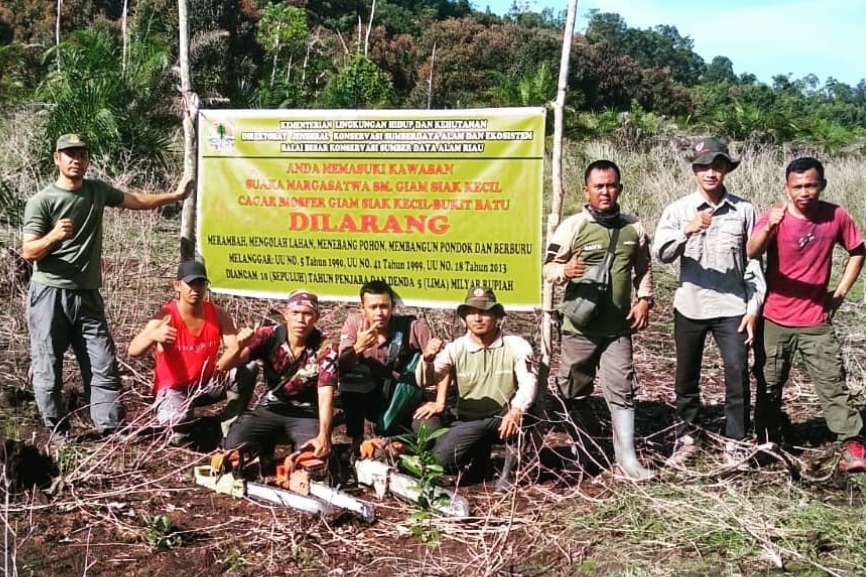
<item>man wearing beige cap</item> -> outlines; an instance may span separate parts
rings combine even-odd
[[[739,161],[732,158],[725,144],[714,138],[703,138],[695,143],[688,158],[696,181],[696,191],[674,202],[665,208],[656,229],[652,253],[665,264],[680,260],[679,284],[674,296],[674,334],[677,360],[675,384],[678,423],[676,444],[667,464],[674,466],[682,465],[697,453],[700,430],[699,417],[700,406],[699,383],[706,336],[711,333],[718,346],[724,368],[725,396],[725,464],[742,466],[748,453],[742,442],[748,433],[750,424],[750,393],[747,349],[753,344],[755,325],[767,288],[759,261],[747,257],[746,246],[757,219],[757,211],[751,203],[730,193],[725,186],[725,176],[738,167]]]
[[[432,360],[419,363],[416,374],[419,383],[441,383],[447,378],[456,390],[456,402],[446,415],[435,415],[427,419],[428,429],[435,430],[447,425],[449,431],[435,441],[433,452],[438,463],[448,471],[453,471],[467,464],[476,450],[483,450],[489,455],[491,445],[496,442],[506,442],[506,463],[497,486],[497,490],[507,490],[512,484],[511,471],[517,456],[518,438],[525,424],[525,416],[535,401],[537,384],[537,366],[531,345],[522,337],[505,334],[499,326],[506,313],[492,290],[481,285],[470,289],[463,303],[456,310],[468,330],[466,334],[450,343]]]
[[[271,460],[278,440],[287,436],[295,450],[310,448],[318,459],[330,454],[334,391],[337,383],[337,346],[315,327],[319,316],[319,302],[316,295],[302,290],[290,294],[283,313],[284,323],[255,330],[244,328],[238,332],[236,347],[227,349],[218,365],[226,370],[257,359],[262,365],[267,391],[256,408],[243,413],[229,431],[225,443],[225,449],[230,450],[241,448],[259,455],[265,468]]]
[[[84,178],[90,162],[88,143],[82,135],[66,134],[57,139],[53,159],[59,173],[56,181],[27,200],[24,217],[22,255],[35,265],[29,290],[27,314],[31,340],[31,366],[35,398],[44,423],[56,434],[64,435],[69,429],[69,422],[62,400],[62,365],[65,351],[71,345],[81,368],[85,394],[90,403],[90,415],[99,434],[106,435],[120,427],[124,409],[119,399],[121,387],[116,365],[116,351],[105,317],[103,301],[99,290],[102,284],[101,258],[102,254],[103,211],[106,206],[138,210],[154,209],[185,198],[193,181],[184,178],[173,193],[157,194],[121,191],[102,181]]]

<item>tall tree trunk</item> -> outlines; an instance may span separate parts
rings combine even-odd
[[[428,88],[427,109],[431,109],[432,105],[433,91],[433,81],[435,58],[436,47],[436,43],[434,40],[431,57],[430,72],[428,76]]]
[[[128,59],[128,6],[128,0],[123,0],[122,11],[122,20],[121,24],[122,28],[122,72],[125,73]]]
[[[547,225],[547,239],[551,238],[561,219],[563,192],[562,165],[562,154],[563,114],[567,84],[571,49],[573,40],[577,0],[569,0],[568,4],[562,48],[557,95],[554,105],[554,136],[552,158],[552,203]],[[553,331],[552,315],[553,307],[553,284],[545,280],[543,287],[542,352],[539,380],[541,386],[546,387],[552,353]]]
[[[367,57],[368,55],[369,44],[370,34],[374,17],[376,5],[376,0],[373,0],[371,8],[371,12],[370,17],[367,28],[364,43],[364,56]]]
[[[277,25],[276,43],[274,49],[274,53],[272,66],[272,70],[270,80],[270,88],[272,89],[274,85],[275,81],[275,77],[278,65],[278,58],[280,46],[281,45],[280,40],[281,24]]]
[[[196,177],[196,142],[195,125],[197,118],[199,98],[192,91],[189,64],[189,33],[187,0],[178,0],[180,74],[182,98],[184,104],[183,111],[184,155],[184,176]],[[182,261],[195,258],[195,221],[197,190],[199,186],[195,185],[183,204],[181,223],[180,256]]]
[[[56,46],[59,46],[61,39],[61,22],[62,0],[57,0],[56,24],[55,26]],[[58,49],[58,54],[56,58],[58,73],[61,69],[61,64]]]

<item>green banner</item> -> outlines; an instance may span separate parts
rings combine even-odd
[[[370,279],[385,279],[408,306],[451,306],[463,300],[469,288],[477,283],[492,288],[508,309],[527,310],[541,305],[544,109],[536,108],[433,111],[401,110],[373,111],[319,110],[204,110],[199,113],[198,248],[207,266],[213,291],[278,299],[299,288],[305,288],[328,300],[357,301],[360,285]]]

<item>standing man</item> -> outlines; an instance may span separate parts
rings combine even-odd
[[[267,392],[256,408],[241,415],[229,431],[225,443],[225,449],[230,450],[244,447],[257,451],[263,464],[267,465],[272,460],[277,440],[286,435],[296,451],[311,447],[316,458],[323,458],[330,453],[334,390],[337,382],[337,348],[315,326],[319,316],[319,303],[317,295],[304,291],[296,291],[289,296],[283,315],[285,323],[256,330],[245,328],[238,332],[236,347],[227,349],[217,365],[227,370],[255,359],[262,362]]]
[[[29,289],[27,314],[31,340],[31,366],[35,396],[44,424],[55,433],[65,434],[70,427],[61,397],[63,355],[71,343],[81,369],[85,393],[90,405],[91,417],[100,436],[110,434],[120,426],[124,411],[119,399],[121,387],[116,365],[116,350],[105,317],[103,300],[99,292],[102,282],[101,259],[102,253],[103,211],[106,206],[138,210],[153,209],[185,198],[193,181],[185,177],[172,194],[155,194],[123,192],[102,181],[84,178],[90,161],[88,144],[81,135],[67,134],[57,138],[53,160],[59,171],[57,180],[30,198],[25,206],[22,255],[35,265]]]
[[[593,390],[594,379],[599,370],[604,394],[611,413],[616,461],[623,473],[631,479],[649,479],[653,474],[642,466],[635,453],[634,442],[635,415],[634,402],[635,385],[632,343],[632,332],[647,328],[649,311],[653,306],[651,262],[648,238],[642,224],[634,217],[621,213],[618,199],[623,189],[618,166],[609,160],[598,160],[586,167],[583,191],[587,203],[582,211],[564,220],[554,233],[548,245],[544,273],[547,280],[559,284],[579,281],[592,266],[603,266],[609,249],[614,254],[609,269],[609,283],[597,300],[591,321],[582,325],[565,315],[563,319],[559,373],[557,380],[558,389],[566,403],[579,413],[589,410],[585,405]],[[564,300],[577,298],[573,291],[566,290]],[[637,301],[632,304],[632,285],[637,293]]]
[[[724,366],[725,394],[725,436],[729,439],[725,447],[725,458],[728,465],[742,464],[747,452],[738,442],[745,438],[749,429],[750,395],[747,348],[753,344],[755,325],[766,287],[759,260],[746,258],[746,245],[757,217],[757,211],[752,204],[728,192],[724,178],[740,164],[732,159],[725,144],[713,138],[703,138],[695,144],[689,159],[698,190],[670,204],[663,212],[655,234],[653,252],[664,264],[680,260],[679,285],[674,296],[674,332],[677,362],[675,387],[677,416],[681,421],[673,453],[666,464],[679,467],[696,455],[700,405],[699,382],[706,336],[711,332],[718,346]]]
[[[490,288],[478,286],[470,289],[464,302],[456,310],[468,330],[465,335],[448,344],[435,358],[419,363],[416,373],[420,385],[436,383],[449,378],[456,389],[456,401],[451,414],[429,416],[426,421],[431,432],[446,426],[450,429],[435,441],[433,450],[437,463],[450,473],[466,464],[478,448],[489,454],[494,442],[506,442],[506,462],[496,490],[508,490],[513,484],[513,468],[517,458],[519,432],[526,426],[524,416],[535,402],[537,383],[537,366],[531,346],[526,340],[518,336],[504,334],[499,326],[506,313]]]
[[[431,337],[429,328],[425,321],[411,316],[394,314],[395,295],[391,287],[383,280],[370,280],[361,287],[359,313],[349,316],[342,327],[339,348],[339,372],[341,405],[346,418],[346,435],[351,438],[353,451],[357,454],[364,437],[364,419],[375,423],[386,409],[387,391],[400,375],[405,365],[415,353],[421,352],[425,362],[432,361],[444,344],[438,339]],[[437,405],[440,411],[445,407]]]
[[[179,264],[174,287],[177,297],[163,306],[133,339],[127,349],[130,357],[140,357],[153,348],[155,357],[155,367],[153,391],[155,396],[154,406],[159,424],[173,429],[170,442],[177,445],[186,441],[188,437],[183,426],[191,420],[194,407],[208,405],[227,399],[227,404],[221,415],[223,437],[237,417],[248,405],[254,389],[259,367],[254,363],[227,371],[216,362],[221,344],[228,349],[237,347],[236,329],[232,320],[222,308],[206,300],[208,283],[206,268],[202,262],[186,261]]]
[[[754,234],[748,244],[748,255],[755,259],[766,251],[768,292],[759,334],[762,338],[757,351],[758,390],[755,419],[759,440],[781,442],[782,390],[789,374],[793,355],[799,353],[812,380],[829,428],[844,445],[840,467],[849,473],[866,471],[866,449],[862,440],[863,423],[860,414],[852,405],[846,381],[842,352],[831,322],[833,314],[843,301],[861,272],[866,254],[863,237],[849,213],[840,206],[819,200],[826,185],[823,165],[816,158],[802,157],[791,162],[786,169],[786,189],[789,201],[766,211],[757,220]],[[839,283],[834,290],[828,291],[835,244],[845,249],[849,256]]]

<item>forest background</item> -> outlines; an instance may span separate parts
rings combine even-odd
[[[555,97],[565,13],[521,11],[517,6],[503,16],[478,11],[466,0],[382,0],[375,3],[359,0],[319,0],[276,2],[257,0],[193,0],[189,3],[191,46],[192,87],[204,108],[447,108],[545,105]],[[178,160],[181,101],[179,89],[177,3],[171,0],[108,1],[104,0],[8,0],[0,5],[0,114],[7,120],[25,115],[31,136],[27,151],[46,160],[53,136],[71,131],[85,132],[93,139],[94,155],[117,170],[126,158],[163,170]],[[803,143],[823,152],[856,152],[866,140],[866,80],[854,86],[813,74],[798,79],[780,73],[767,85],[748,73],[734,75],[732,61],[722,54],[707,62],[693,50],[693,41],[671,26],[633,29],[617,14],[593,11],[583,34],[576,34],[571,57],[566,102],[565,135],[572,139],[614,136],[630,147],[677,132],[713,133],[733,140],[764,144]],[[17,184],[5,178],[2,186],[7,192]]]

